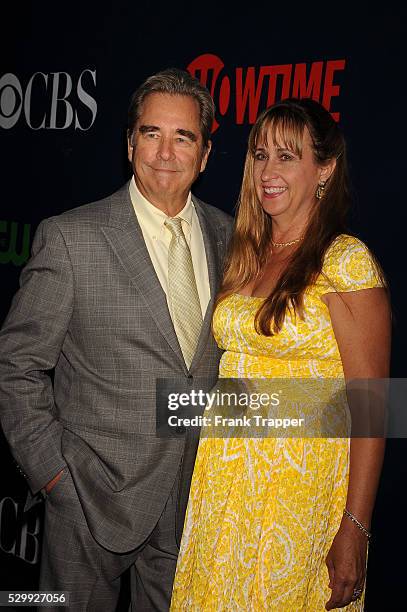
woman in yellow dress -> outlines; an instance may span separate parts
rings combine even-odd
[[[219,346],[225,350],[220,365],[220,378],[347,379],[388,377],[390,341],[390,309],[382,275],[371,253],[360,240],[344,232],[349,199],[345,146],[341,131],[328,112],[317,101],[292,99],[281,102],[263,112],[251,131],[235,228],[224,278],[213,321],[214,334]],[[371,516],[384,453],[383,438],[205,437],[205,429],[200,439],[175,581],[171,611],[258,612],[265,610],[280,612],[320,611],[343,607],[350,611],[363,610],[365,576]]]

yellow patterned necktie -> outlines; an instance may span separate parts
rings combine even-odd
[[[182,229],[181,218],[176,217],[165,220],[165,225],[172,234],[168,252],[168,298],[170,310],[174,326],[187,367],[189,368],[196,350],[202,325],[202,314],[190,250],[187,243]]]

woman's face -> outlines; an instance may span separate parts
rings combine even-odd
[[[274,144],[272,132],[270,126],[259,139],[254,154],[254,183],[257,196],[265,212],[277,220],[290,222],[308,219],[311,211],[317,201],[315,195],[319,181],[326,180],[330,173],[327,167],[321,167],[315,163],[312,147],[312,143],[308,129],[304,128],[301,157],[293,151],[286,148],[283,144],[279,145]],[[277,141],[283,143],[284,139],[280,137],[277,131]]]

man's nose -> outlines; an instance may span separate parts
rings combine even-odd
[[[173,141],[169,138],[161,138],[159,144],[157,152],[157,157],[165,161],[169,161],[175,157],[174,146]]]

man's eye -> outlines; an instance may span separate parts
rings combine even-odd
[[[146,135],[146,137],[150,139],[154,139],[158,138],[158,134],[155,132],[147,132]]]

